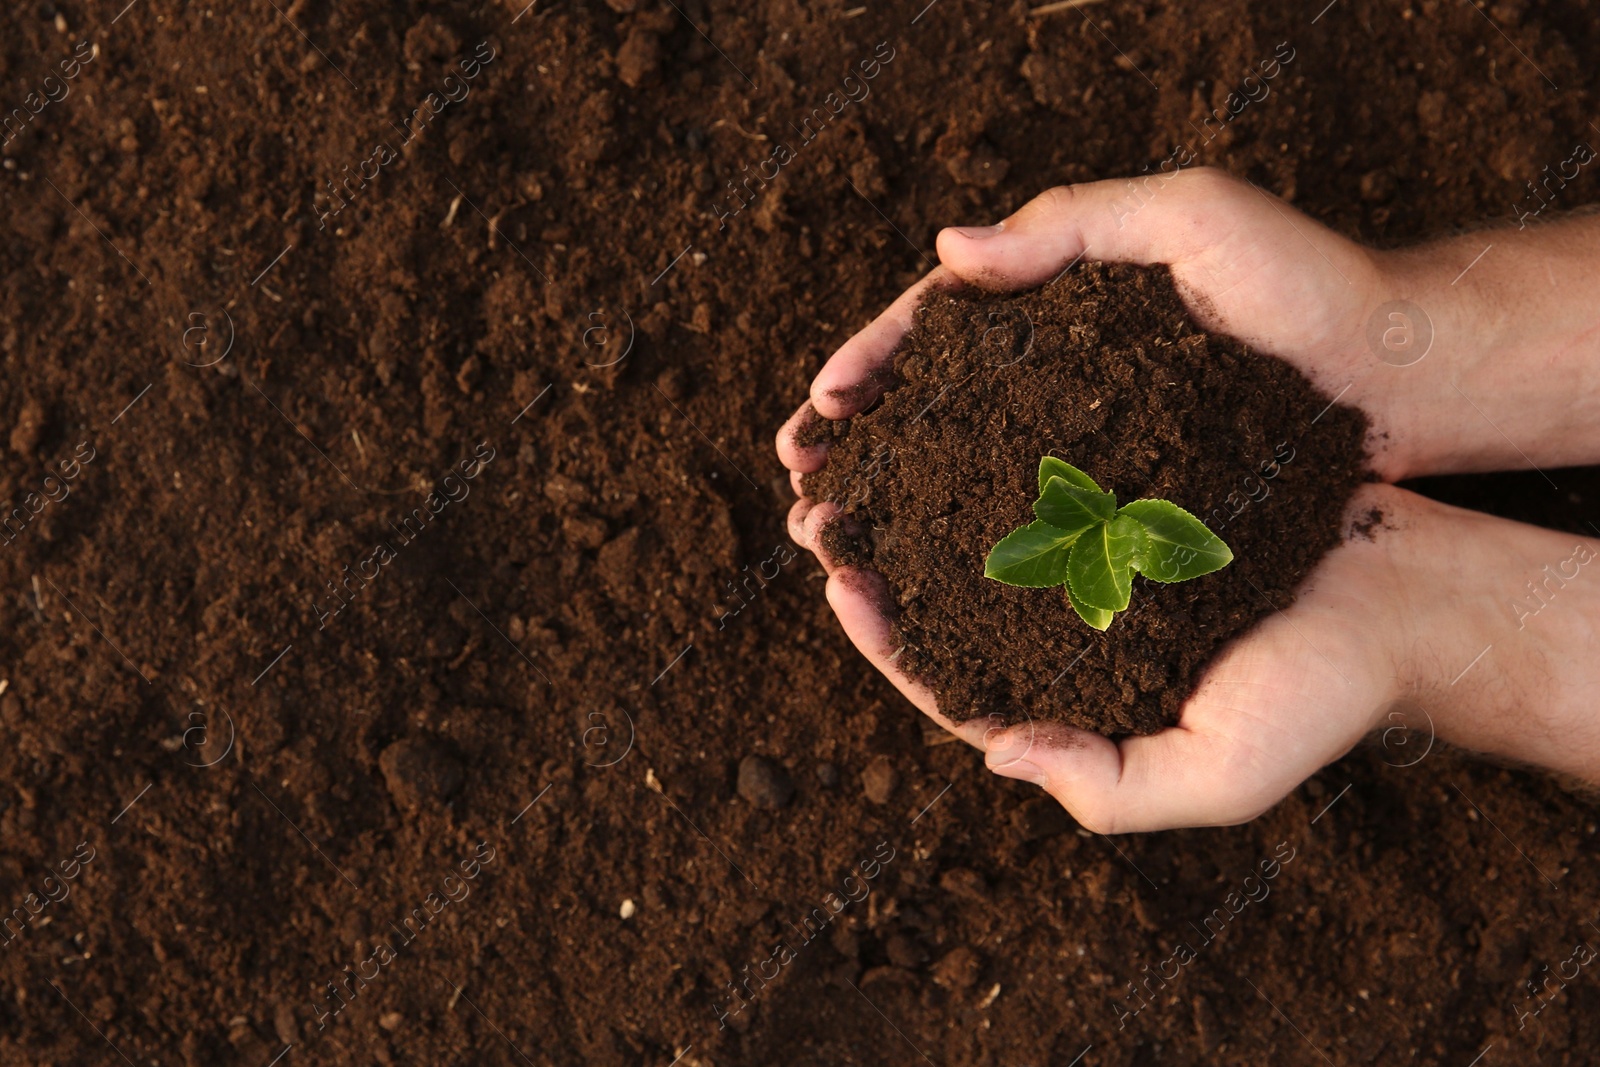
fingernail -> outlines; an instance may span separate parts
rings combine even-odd
[[[1035,739],[1031,728],[1009,730],[996,736],[985,738],[986,762],[992,771],[1003,776],[1031,781],[1042,785],[1044,775],[1039,767],[1025,758],[1032,750]]]
[[[1009,727],[993,728],[984,734],[983,745],[985,753],[994,764],[1017,760],[1027,755],[1033,741],[1032,731],[1028,729],[1019,729]]]
[[[988,238],[998,234],[1003,230],[1004,222],[982,227],[954,227],[955,231],[963,237],[976,240]]]
[[[1015,760],[1010,762],[992,766],[991,769],[998,775],[1010,778],[1027,781],[1033,784],[1042,786],[1046,784],[1046,777],[1043,771],[1036,765],[1026,760]]]

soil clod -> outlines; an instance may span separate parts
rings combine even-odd
[[[771,809],[781,808],[790,802],[794,793],[794,786],[786,771],[773,761],[759,755],[748,755],[741,762],[738,770],[737,789],[740,796],[754,806]]]
[[[398,804],[405,808],[418,809],[443,803],[459,791],[465,781],[465,772],[459,761],[436,742],[416,737],[408,737],[392,743],[379,756],[379,765],[389,790]]]
[[[890,759],[880,754],[872,760],[863,771],[861,777],[863,791],[868,799],[877,804],[887,804],[891,799],[900,781],[900,776]]]
[[[966,946],[959,946],[948,953],[935,963],[931,969],[933,980],[941,986],[953,992],[969,989],[977,982],[982,964],[981,960],[973,950]]]

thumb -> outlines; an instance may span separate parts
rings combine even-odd
[[[996,774],[1038,784],[1059,801],[1085,829],[1102,834],[1145,832],[1181,827],[1233,825],[1251,820],[1280,800],[1299,779],[1280,781],[1279,768],[1262,759],[1251,749],[1213,734],[1177,726],[1156,734],[1113,741],[1100,735],[1054,723],[1025,724],[988,739],[986,763]]]
[[[1198,168],[1186,171],[1152,174],[1126,180],[1109,180],[1048,189],[996,226],[945,228],[937,237],[939,260],[964,282],[990,289],[1013,289],[1041,285],[1079,258],[1140,264],[1174,263],[1201,245],[1209,213],[1197,208],[1215,208],[1219,200],[1248,192],[1244,184],[1213,170]]]

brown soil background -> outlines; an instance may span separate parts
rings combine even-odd
[[[960,745],[928,745],[923,723],[842,639],[810,561],[775,562],[788,494],[769,441],[829,351],[922,272],[938,225],[994,220],[1049,184],[1135,172],[1182,141],[1350,234],[1390,244],[1509,213],[1532,179],[1590,134],[1600,28],[1592,4],[1338,2],[1332,6],[1121,2],[1031,19],[1021,5],[638,5],[436,4],[428,15],[386,2],[190,6],[96,1],[8,10],[0,51],[7,115],[85,39],[100,55],[4,149],[0,409],[10,430],[4,491],[14,499],[87,439],[99,455],[0,556],[6,692],[0,698],[0,908],[16,908],[84,840],[95,859],[2,953],[0,1059],[7,1064],[247,1064],[308,1063],[1069,1064],[1195,1063],[1470,1063],[1588,1063],[1600,1033],[1600,987],[1587,971],[1520,1030],[1513,1007],[1586,936],[1600,885],[1594,806],[1534,776],[1461,762],[1423,743],[1363,751],[1329,769],[1250,827],[1107,840],[1078,833],[1030,788],[994,778]],[[465,901],[449,906],[324,1033],[303,1022],[311,995],[366,955],[481,840],[498,850]],[[472,487],[320,633],[311,602],[484,439],[498,454]],[[1119,1030],[1107,999],[1157,961],[1282,841],[1297,857],[1160,999]],[[897,850],[871,890],[720,1032],[712,1001],[883,841]],[[485,37],[499,55],[325,232],[311,211],[312,192],[364,158]],[[712,202],[884,40],[896,57],[751,207],[718,232]],[[1559,526],[1595,517],[1593,471],[1451,482],[1453,498]],[[1209,144],[1190,126],[1286,39],[1298,58]],[[752,752],[788,767],[797,789],[788,807],[758,810],[735,795],[735,767]],[[882,756],[899,779],[883,805],[863,796],[860,773]],[[724,615],[745,569],[778,573],[735,617]],[[1588,170],[1556,206],[1596,199]]]
[[[1037,291],[1003,296],[972,291],[936,297],[922,307],[894,357],[895,381],[878,405],[850,420],[809,426],[807,440],[831,439],[826,466],[803,481],[806,496],[842,504],[851,532],[824,531],[823,542],[849,540],[861,558],[833,557],[879,570],[896,599],[897,666],[934,690],[941,713],[957,721],[990,716],[993,723],[1055,720],[1108,735],[1147,734],[1177,723],[1182,705],[1217,650],[1274,610],[1287,607],[1314,566],[1347,535],[1344,511],[1367,474],[1368,421],[1361,412],[1324,396],[1291,364],[1201,330],[1189,316],[1166,268],[1084,262]],[[987,555],[1004,536],[1035,519],[1039,457],[1052,454],[1084,470],[1123,504],[1149,497],[1187,508],[1230,546],[1235,559],[1220,572],[1180,584],[1135,579],[1133,599],[1103,635],[1081,622],[1063,589],[1017,588],[983,577]]]

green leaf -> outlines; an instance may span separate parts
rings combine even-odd
[[[1083,471],[1053,456],[1043,456],[1039,466],[1038,482],[1040,493],[1044,493],[1051,477],[1061,477],[1071,485],[1092,492],[1101,492],[1100,487]]]
[[[1081,531],[1068,532],[1044,522],[1037,521],[1010,533],[994,546],[986,560],[984,576],[1010,585],[1038,588],[1060,585],[1067,580],[1069,550]]]
[[[1110,521],[1116,515],[1116,501],[1112,494],[1089,490],[1073,485],[1059,476],[1052,476],[1033,507],[1039,519],[1066,532],[1079,532],[1097,523]]]
[[[1110,522],[1087,530],[1072,544],[1066,573],[1074,597],[1091,607],[1114,611],[1126,610],[1130,599],[1132,575],[1130,564],[1143,539],[1143,530],[1140,523],[1131,518],[1119,515]]]
[[[1082,620],[1091,627],[1099,631],[1106,631],[1114,617],[1114,612],[1110,610],[1092,607],[1079,600],[1073,593],[1069,582],[1066,586],[1067,595],[1070,603]]]
[[[1133,567],[1152,580],[1168,583],[1183,581],[1214,572],[1231,562],[1233,555],[1228,546],[1193,515],[1169,502],[1155,499],[1133,501],[1119,510],[1118,517],[1132,519],[1143,528],[1145,536],[1132,561]]]
[[[1179,582],[1211,573],[1230,563],[1234,557],[1227,545],[1193,515],[1169,502],[1151,499],[1135,501],[1119,509],[1114,494],[1102,490],[1085,472],[1053,456],[1044,456],[1039,467],[1040,496],[1033,505],[1037,520],[1003,538],[991,551],[985,563],[985,576],[1011,585],[1040,588],[1065,584],[1069,603],[1086,624],[1103,632],[1130,602],[1133,576],[1136,572],[1160,582]]]

